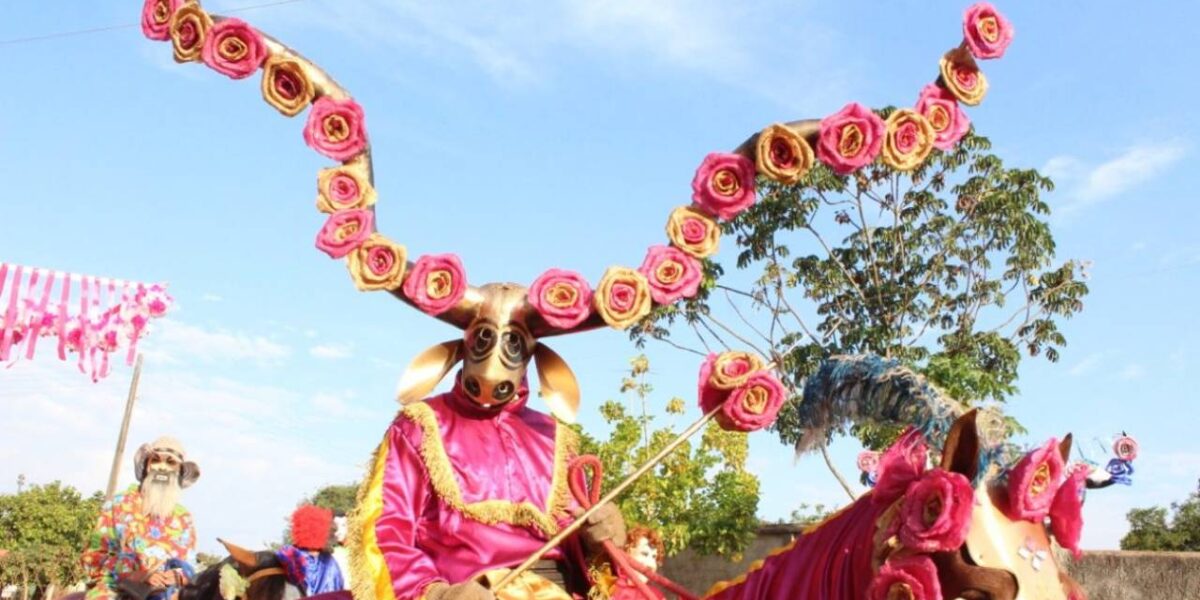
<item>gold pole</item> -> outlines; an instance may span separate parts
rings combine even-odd
[[[659,463],[673,451],[716,416],[723,406],[718,405],[690,426],[648,461],[631,474],[596,503],[580,515],[571,524],[564,528],[537,551],[522,563],[511,571],[493,587],[493,591],[499,590],[511,583],[532,566],[546,553],[555,548],[584,524],[589,517],[624,491],[648,471]]]
[[[143,358],[140,352],[137,356],[122,423],[110,473],[106,494],[106,501],[111,501],[114,495],[120,470],[120,465],[123,455],[133,407],[136,398]]]

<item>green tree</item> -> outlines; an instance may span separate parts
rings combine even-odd
[[[659,531],[669,555],[690,546],[702,553],[738,557],[752,539],[757,525],[758,479],[745,469],[748,446],[746,434],[725,432],[712,423],[704,431],[698,443],[686,442],[649,473],[637,481],[616,501],[629,525],[646,525]],[[606,440],[582,433],[582,452],[599,457],[605,469],[603,485],[605,491],[611,489],[674,439],[680,433],[671,425],[656,428],[650,405],[653,388],[647,380],[650,367],[645,355],[631,360],[630,374],[622,381],[621,392],[632,403],[608,400],[599,408],[602,416],[611,429]],[[669,419],[686,413],[685,402],[677,397],[666,403],[664,410]]]
[[[333,484],[321,488],[307,501],[314,505],[332,510],[335,515],[346,515],[355,507],[358,485],[354,483],[341,485]]]
[[[1127,515],[1130,526],[1129,532],[1121,539],[1120,546],[1124,550],[1167,551],[1200,551],[1200,492],[1195,492],[1182,502],[1172,503],[1170,508],[1156,507],[1131,510]]]
[[[632,334],[640,342],[653,337],[699,353],[731,346],[756,350],[777,363],[795,393],[823,359],[834,354],[870,353],[897,359],[921,372],[963,404],[1005,400],[1016,391],[1017,368],[1024,354],[1056,361],[1065,342],[1058,323],[1082,310],[1087,264],[1072,260],[1054,264],[1055,243],[1046,219],[1049,209],[1041,195],[1053,189],[1052,181],[1033,169],[1008,168],[991,150],[990,141],[971,132],[950,152],[935,151],[922,166],[911,172],[896,172],[878,161],[850,176],[838,176],[820,163],[797,185],[784,185],[759,178],[759,202],[724,227],[740,247],[736,267],[747,272],[749,283],[739,286],[719,281],[725,270],[719,263],[707,262],[704,290],[694,301],[661,309]],[[790,402],[774,427],[784,443],[795,443],[801,426]],[[852,431],[870,447],[879,448],[890,442],[897,429],[855,426]],[[690,343],[675,323],[685,324],[703,348]]]
[[[74,583],[83,577],[79,561],[86,539],[95,523],[104,497],[98,492],[86,498],[74,488],[56,481],[45,485],[33,485],[15,494],[0,494],[0,547],[9,551],[0,561],[0,584],[20,584],[42,588],[51,584],[61,585]]]

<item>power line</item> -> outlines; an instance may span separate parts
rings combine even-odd
[[[52,33],[22,38],[17,38],[6,40],[0,40],[0,47],[63,38],[87,35],[104,32],[140,27],[140,23],[116,25]],[[272,2],[268,2],[234,8],[223,12],[230,13],[238,13],[252,10],[272,7],[299,2],[303,0],[277,0]]]

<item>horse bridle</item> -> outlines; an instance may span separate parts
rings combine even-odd
[[[246,577],[245,579],[247,586],[263,578],[276,575],[286,575],[286,571],[280,567],[271,567],[259,570]]]

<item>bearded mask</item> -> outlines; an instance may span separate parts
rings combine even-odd
[[[417,402],[425,398],[458,363],[462,362],[461,385],[463,393],[474,403],[483,408],[495,410],[517,397],[531,360],[536,364],[541,395],[556,418],[565,422],[574,422],[579,402],[579,390],[574,374],[558,354],[539,341],[537,337],[569,332],[552,330],[528,302],[526,288],[515,284],[487,284],[469,290],[463,301],[439,318],[464,330],[463,339],[444,342],[427,350],[414,359],[402,377],[398,391],[398,398],[402,404]]]

